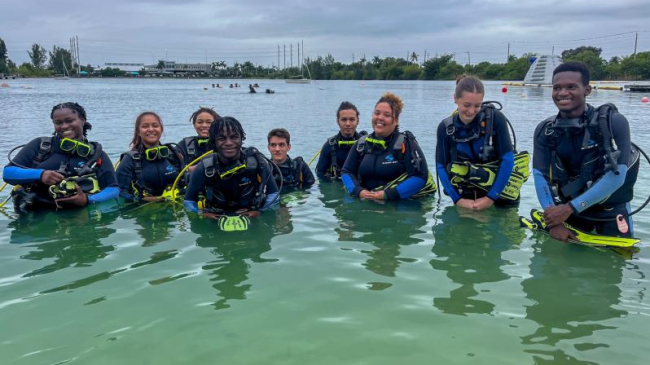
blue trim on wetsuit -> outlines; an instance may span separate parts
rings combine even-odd
[[[11,185],[28,184],[38,182],[40,182],[44,169],[26,169],[15,166],[4,166],[3,177],[4,181]]]
[[[351,174],[343,174],[342,176],[342,180],[345,187],[349,194],[354,195],[355,195],[355,191],[357,187],[354,181],[350,175]]]
[[[487,196],[494,201],[498,199],[503,190],[506,186],[509,180],[513,170],[514,166],[514,153],[510,151],[501,156],[501,161],[498,173],[494,183]]]
[[[277,191],[276,193],[272,193],[268,194],[263,205],[260,209],[260,211],[264,211],[277,207],[279,204],[279,199],[277,199],[277,198],[279,194]]]
[[[545,210],[549,207],[555,205],[550,187],[542,172],[537,169],[533,169],[533,174],[536,191],[537,196],[541,206]]]
[[[444,191],[452,200],[455,205],[461,198],[460,194],[456,190],[451,183],[445,167],[442,163],[437,163],[437,170],[439,177],[440,183],[442,184]]]
[[[183,203],[184,207],[189,211],[191,212],[198,213],[198,204],[196,201],[192,201],[186,200]]]
[[[426,182],[425,180],[419,177],[415,176],[411,176],[404,181],[399,184],[395,189],[399,195],[400,199],[405,199],[409,198],[417,193],[425,186]]]
[[[624,184],[628,168],[625,164],[618,164],[619,174],[617,175],[612,171],[610,171],[605,174],[599,179],[587,190],[582,194],[574,199],[569,203],[575,211],[579,213],[607,199],[607,198]]]
[[[110,186],[93,195],[88,196],[88,203],[95,203],[104,202],[109,200],[118,198],[120,193],[120,189],[118,187]]]

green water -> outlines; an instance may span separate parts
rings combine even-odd
[[[493,209],[479,214],[459,211],[446,198],[384,204],[347,198],[339,183],[322,183],[309,191],[284,197],[279,211],[255,219],[246,233],[219,233],[214,223],[186,213],[181,207],[161,204],[42,213],[16,218],[10,208],[0,220],[0,364],[417,364],[645,364],[649,338],[650,304],[646,294],[650,286],[649,215],[644,211],[635,217],[636,235],[644,241],[636,253],[628,254],[561,243],[519,228],[516,217],[537,206],[532,179],[524,187],[520,209]],[[266,132],[273,126],[286,126],[292,133],[292,156],[311,157],[328,136],[335,134],[334,112],[340,101],[348,99],[360,106],[363,128],[368,129],[372,105],[383,91],[392,90],[406,100],[401,125],[415,132],[431,165],[433,159],[435,126],[452,108],[450,82],[323,82],[313,85],[286,85],[280,82],[258,81],[262,87],[276,89],[274,96],[245,94],[245,90],[202,90],[206,81],[142,80],[89,80],[75,81],[23,80],[0,92],[0,123],[11,137],[0,138],[0,156],[17,144],[50,132],[49,109],[59,101],[76,100],[86,107],[94,128],[90,134],[115,158],[127,147],[135,116],[145,108],[160,112],[166,125],[164,141],[174,141],[192,133],[187,118],[198,105],[215,106],[220,113],[238,116],[248,132],[247,145],[264,146]],[[499,84],[488,84],[488,98],[501,100],[517,132],[520,149],[532,150],[532,130],[538,122],[554,112],[549,89],[515,89],[501,95]],[[600,91],[590,99],[595,104],[613,100],[631,121],[634,141],[646,148],[650,131],[644,123],[650,113],[636,95]],[[645,168],[637,185],[637,205],[646,193],[650,170]]]

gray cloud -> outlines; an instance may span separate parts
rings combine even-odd
[[[425,48],[429,54],[457,52],[460,62],[468,50],[472,55],[472,62],[505,60],[507,44],[511,43],[511,53],[559,51],[583,45],[601,46],[605,57],[629,54],[633,49],[633,34],[627,34],[580,41],[576,40],[645,29],[650,22],[650,12],[646,1],[634,0],[606,1],[602,0],[526,1],[498,0],[470,1],[396,1],[376,0],[315,2],[292,0],[259,0],[179,1],[173,0],[127,1],[66,1],[48,2],[24,0],[5,7],[0,15],[1,34],[9,49],[9,56],[16,62],[28,61],[26,50],[36,41],[49,49],[54,45],[67,46],[69,37],[79,35],[82,63],[101,64],[106,61],[147,62],[167,56],[171,59],[203,62],[207,53],[209,61],[223,59],[228,62],[250,60],[264,64],[277,63],[277,46],[292,43],[295,57],[297,40],[304,40],[307,55],[313,57],[330,53],[344,62],[350,62],[354,52],[356,57],[388,56],[403,57],[409,51],[423,55]],[[650,32],[640,34],[640,50],[650,50]]]

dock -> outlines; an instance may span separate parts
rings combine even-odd
[[[631,84],[629,85],[624,85],[624,89],[627,91],[634,92],[650,92],[650,84]]]

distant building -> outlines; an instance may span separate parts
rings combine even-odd
[[[145,65],[144,68],[146,72],[151,73],[165,73],[169,74],[171,73],[175,74],[186,73],[209,73],[211,70],[211,65],[203,63],[177,63],[174,61],[162,61],[164,65],[162,69],[158,67],[158,64],[154,65]]]
[[[145,66],[144,63],[126,63],[110,62],[106,62],[108,63],[104,63],[104,68],[117,68],[123,71],[130,72],[134,72],[142,70]]]

